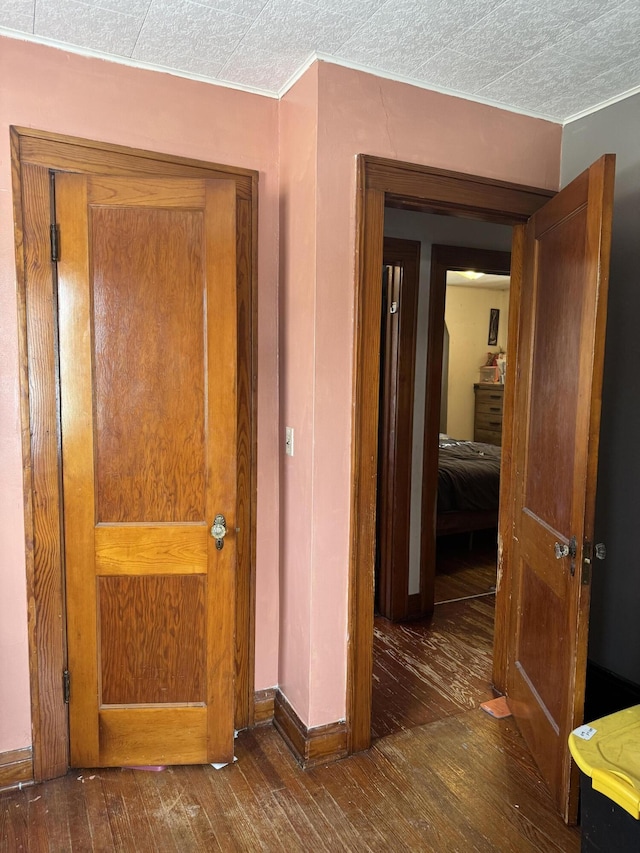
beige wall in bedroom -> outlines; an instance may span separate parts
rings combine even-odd
[[[500,348],[507,352],[507,340],[509,291],[469,286],[448,286],[446,294],[445,321],[450,336],[448,389],[447,434],[459,439],[473,440],[474,408],[474,384],[479,379],[479,367],[485,363],[487,352],[496,352]],[[491,347],[487,345],[490,308],[500,309],[498,344]]]

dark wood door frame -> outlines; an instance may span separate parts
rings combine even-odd
[[[257,172],[194,160],[27,129],[11,127],[11,145],[18,295],[22,437],[25,501],[26,563],[34,778],[37,782],[68,772],[69,736],[63,682],[66,659],[64,581],[62,525],[60,434],[58,414],[57,309],[49,239],[50,209],[49,172],[58,171],[135,176],[196,177],[232,180],[236,185],[238,282],[238,507],[238,562],[236,616],[236,728],[252,725],[254,717],[254,664],[256,472],[256,402],[253,383],[257,368]]]
[[[427,372],[425,402],[425,422],[423,452],[420,573],[421,612],[427,614],[433,613],[434,603],[438,458],[438,435],[440,427],[443,346],[447,270],[473,270],[502,275],[510,275],[511,252],[479,249],[457,246],[432,245],[431,270],[429,290],[429,311],[427,333]]]
[[[347,722],[349,752],[355,752],[369,747],[371,740],[371,705],[373,649],[373,618],[377,461],[380,325],[381,300],[380,277],[383,251],[384,205],[514,225],[509,335],[518,319],[523,224],[554,192],[360,154],[358,159],[355,306],[354,413],[352,437],[350,559],[348,627]],[[504,571],[508,569],[508,560],[500,550],[494,664],[494,683],[499,686],[505,682],[504,624],[508,615],[508,604],[500,593],[506,589]],[[507,510],[500,515],[500,538],[507,540],[503,532],[508,530],[511,482],[511,450],[503,455],[501,505]],[[503,446],[511,444],[512,422],[508,414],[503,429]],[[515,368],[515,359],[508,366],[507,383]],[[514,405],[507,396],[504,407]]]
[[[381,427],[379,433],[378,542],[378,607],[382,615],[395,621],[410,616],[412,602],[409,597],[410,520],[415,361],[420,255],[421,242],[385,236],[383,262],[394,270],[394,287],[398,289],[395,311],[388,303],[381,319],[381,336],[386,341],[381,356],[381,367],[386,375],[381,383],[380,406]]]

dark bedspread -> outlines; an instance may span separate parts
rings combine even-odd
[[[439,445],[438,482],[438,500],[437,509],[439,513],[450,511],[476,511],[497,509],[499,500],[500,462],[501,448],[493,445],[468,441],[459,441],[451,439],[441,439]]]

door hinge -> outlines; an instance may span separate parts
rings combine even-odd
[[[63,689],[64,703],[69,705],[70,699],[70,674],[69,670],[63,670]]]
[[[587,585],[591,582],[592,544],[589,540],[584,540],[583,547],[582,570],[581,582],[583,585]]]
[[[59,225],[53,222],[50,226],[51,261],[54,263],[59,261]]]

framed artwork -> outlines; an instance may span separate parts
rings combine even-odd
[[[500,309],[491,308],[490,313],[488,337],[488,345],[493,346],[497,345],[498,337],[499,319]]]

